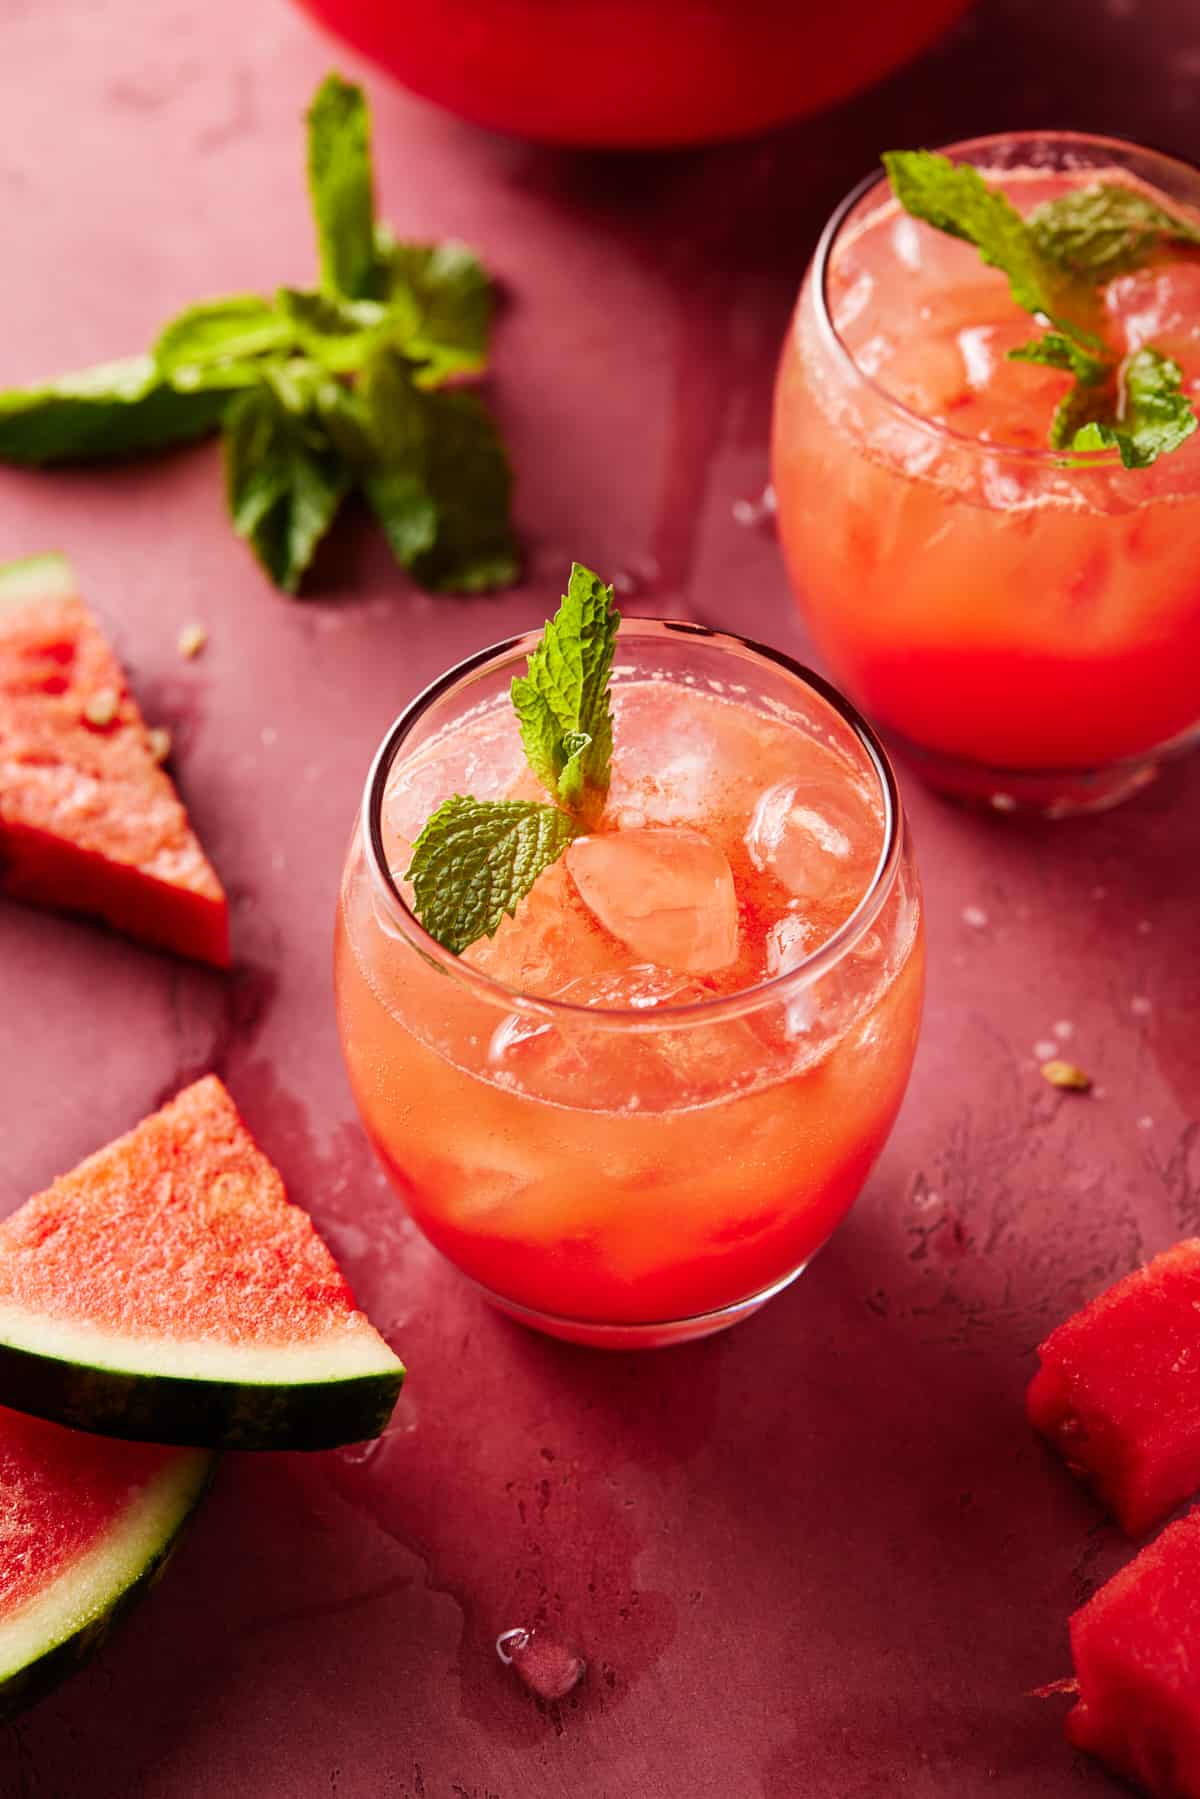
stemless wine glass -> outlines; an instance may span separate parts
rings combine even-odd
[[[850,1207],[892,1127],[913,1062],[922,999],[924,952],[919,886],[892,770],[872,731],[827,683],[773,651],[692,625],[636,620],[621,624],[614,672],[615,770],[600,841],[606,855],[625,830],[723,833],[732,865],[748,871],[739,927],[743,944],[765,943],[763,974],[723,990],[633,956],[585,915],[564,864],[549,869],[492,942],[458,959],[428,936],[411,910],[401,877],[422,819],[455,790],[491,798],[528,790],[507,688],[537,639],[520,637],[473,656],[414,700],[387,735],[371,769],[345,872],[336,930],[336,990],[341,1040],[355,1098],[372,1141],[415,1221],[433,1244],[509,1315],[556,1335],[603,1346],[653,1346],[705,1335],[748,1315],[798,1274]],[[764,893],[778,896],[778,918],[761,914]]]
[[[1164,756],[1196,743],[1200,723],[1200,433],[1149,468],[1124,469],[1113,450],[1067,456],[1047,446],[1048,425],[1067,378],[1008,358],[1006,351],[1039,334],[1034,320],[1015,305],[1001,272],[984,268],[975,249],[902,214],[881,177],[859,186],[830,218],[808,271],[783,353],[775,402],[773,469],[780,535],[798,602],[837,678],[936,786],[973,800],[1056,815],[1112,804],[1150,779]],[[1174,160],[1110,139],[1044,131],[989,137],[951,146],[948,153],[1002,186],[1021,210],[1083,184],[1118,181],[1200,224],[1200,174]],[[1179,245],[1113,280],[1096,300],[1096,325],[1120,353],[1151,343],[1181,364],[1188,393],[1200,386],[1200,255]]]

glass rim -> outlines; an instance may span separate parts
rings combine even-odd
[[[813,254],[810,275],[820,333],[840,363],[896,416],[936,440],[984,456],[1011,459],[1028,466],[1054,466],[1086,474],[1094,469],[1109,470],[1121,466],[1119,454],[1114,448],[1069,452],[1051,447],[995,444],[961,433],[909,407],[862,368],[833,321],[827,287],[832,254],[844,225],[859,203],[876,189],[890,190],[886,172],[873,170],[861,179],[838,204],[824,226]],[[937,146],[940,154],[970,162],[972,153],[1003,145],[1030,143],[1073,145],[1133,155],[1200,180],[1200,170],[1182,159],[1111,134],[1082,131],[1028,128],[980,135]]]
[[[876,920],[895,883],[904,844],[904,819],[897,781],[886,751],[871,725],[831,682],[784,653],[757,641],[688,621],[668,619],[624,618],[617,636],[688,637],[764,660],[818,695],[852,731],[877,780],[883,808],[883,839],[871,879],[849,916],[834,933],[793,968],[742,989],[677,1006],[635,1007],[596,1007],[554,997],[530,994],[471,966],[433,938],[410,909],[387,862],[382,835],[383,802],[390,773],[410,733],[431,708],[485,668],[528,653],[540,639],[541,630],[521,633],[491,644],[460,661],[418,693],[385,734],[373,758],[363,790],[360,819],[364,851],[374,896],[416,953],[483,998],[513,1011],[590,1023],[591,1028],[626,1028],[649,1032],[688,1020],[736,1017],[806,989],[840,962]]]

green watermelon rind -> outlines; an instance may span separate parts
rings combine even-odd
[[[55,551],[29,557],[0,566],[0,617],[6,612],[20,610],[37,601],[72,599],[77,596],[77,584],[71,565],[64,556]]]
[[[215,1450],[323,1450],[380,1436],[388,1423],[406,1374],[402,1363],[364,1321],[360,1334],[300,1345],[228,1345],[107,1337],[91,1328],[5,1308],[0,1316],[0,1401],[14,1409],[99,1436]],[[169,1362],[182,1372],[165,1371]]]
[[[0,1721],[8,1719],[45,1695],[90,1658],[138,1600],[157,1581],[211,1480],[217,1458],[200,1449],[169,1464],[149,1485],[149,1493],[131,1521],[128,1515],[111,1526],[101,1543],[63,1571],[37,1597],[0,1624]],[[93,1590],[84,1602],[80,1590],[94,1574]]]

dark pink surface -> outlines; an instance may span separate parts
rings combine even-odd
[[[204,1068],[217,1068],[413,1372],[391,1433],[375,1453],[229,1461],[173,1572],[94,1667],[0,1736],[0,1794],[118,1799],[419,1799],[976,1799],[1051,1799],[1113,1788],[1061,1741],[1061,1708],[1026,1694],[1067,1670],[1066,1615],[1128,1552],[1025,1427],[1021,1400],[1037,1338],[1085,1295],[1200,1223],[1195,925],[1200,763],[1178,768],[1120,814],[1050,830],[969,818],[906,783],[929,900],[931,967],[926,1033],[902,1119],[859,1207],[806,1278],[733,1335],[641,1359],[585,1353],[534,1338],[494,1316],[414,1238],[384,1188],[351,1110],[332,1025],[328,964],[334,890],[359,785],[377,736],[417,687],[461,654],[544,617],[572,554],[634,584],[641,607],[725,623],[802,652],[774,542],[733,514],[764,485],[771,366],[796,282],[820,219],[881,146],[1042,122],[1124,131],[1186,154],[1200,88],[1200,34],[1190,0],[991,0],[940,50],[869,98],[771,142],[656,161],[554,156],[462,128],[373,79],[384,211],[401,232],[468,236],[508,285],[494,392],[516,459],[531,578],[503,603],[432,600],[409,588],[369,529],[340,530],[316,601],[297,606],[271,593],[225,526],[214,451],[108,475],[0,476],[0,557],[63,547],[130,667],[148,716],[175,730],[181,785],[232,894],[238,971],[231,979],[179,965],[83,925],[0,906],[0,1207],[9,1208]],[[9,0],[4,9],[0,382],[136,350],[187,299],[308,278],[313,260],[300,173],[299,111],[335,53],[282,4]],[[539,1623],[587,1656],[587,1682],[560,1707],[542,1707],[491,1649],[505,1627]],[[1098,1085],[1091,1099],[1053,1093],[1036,1075],[1035,1049],[1057,1026]],[[190,617],[210,627],[203,658],[180,662],[175,637]]]

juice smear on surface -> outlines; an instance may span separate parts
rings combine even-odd
[[[792,721],[684,683],[635,679],[616,685],[613,786],[597,830],[571,845],[494,935],[465,951],[462,974],[431,968],[380,914],[361,863],[352,860],[339,924],[338,983],[343,1044],[361,1113],[417,1222],[458,1266],[499,1297],[557,1318],[646,1323],[690,1317],[750,1297],[802,1265],[846,1211],[888,1132],[907,1081],[921,1001],[920,896],[904,867],[879,918],[824,982],[738,1007],[737,997],[794,968],[847,922],[875,876],[885,834],[879,793],[843,751]],[[414,837],[434,807],[457,790],[480,798],[545,797],[526,767],[508,701],[482,708],[394,769],[382,807],[386,859],[400,877]]]
[[[800,603],[835,671],[869,712],[918,746],[998,770],[1087,769],[1143,753],[1191,728],[1200,714],[1200,433],[1144,471],[1108,465],[1067,468],[1048,451],[1049,423],[1071,380],[1064,372],[1009,360],[1007,352],[1041,335],[1042,326],[1013,302],[1005,275],[983,265],[975,249],[916,220],[887,199],[864,205],[839,236],[828,263],[826,298],[840,346],[818,315],[810,272],[784,351],[776,397],[774,471],[781,537]],[[1150,344],[1180,363],[1185,394],[1200,396],[1200,255],[1173,249],[1081,300],[1079,321],[1103,336],[1117,357]],[[1000,184],[1022,212],[1064,191],[1075,178],[1026,170],[1009,173]],[[1125,181],[1120,171],[1090,170],[1079,181]]]

